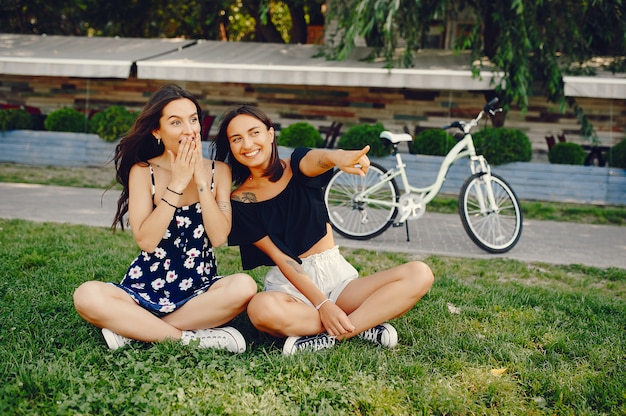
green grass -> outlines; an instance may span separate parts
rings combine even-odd
[[[0,378],[0,414],[22,415],[93,414],[172,414],[348,415],[489,414],[533,415],[554,414],[621,415],[626,413],[626,269],[601,269],[577,265],[559,266],[500,259],[478,260],[432,256],[425,259],[437,276],[433,288],[408,314],[393,321],[401,342],[395,350],[385,350],[359,340],[348,341],[331,350],[285,357],[280,354],[281,342],[255,331],[244,314],[233,322],[251,344],[246,353],[234,356],[220,351],[199,350],[172,343],[129,346],[114,352],[108,350],[98,329],[80,319],[72,307],[72,291],[85,280],[118,281],[139,250],[128,232],[113,233],[103,228],[0,219]],[[410,255],[359,250],[341,250],[365,274],[407,261]],[[219,248],[217,254],[222,274],[240,271],[238,253],[234,248]],[[265,268],[258,268],[252,275],[260,283]],[[500,376],[490,370],[504,370]]]
[[[0,182],[34,183],[38,184],[98,188],[107,188],[115,184],[115,172],[112,164],[102,167],[39,167],[8,163],[0,163]],[[534,201],[521,201],[524,217],[528,219],[562,221],[593,224],[602,224],[626,226],[626,206],[602,206]],[[457,198],[446,195],[438,195],[427,207],[427,211],[432,212],[457,214],[458,210]],[[115,189],[120,189],[118,184]]]

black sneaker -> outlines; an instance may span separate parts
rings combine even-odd
[[[316,335],[296,337],[294,336],[286,338],[283,348],[283,355],[292,355],[298,352],[309,351],[315,351],[323,349],[332,348],[336,342],[336,338],[325,333]]]
[[[383,323],[360,333],[357,337],[374,343],[388,348],[392,348],[396,346],[398,342],[398,337],[397,332],[391,324],[387,323]]]

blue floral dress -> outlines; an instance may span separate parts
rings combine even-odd
[[[222,277],[217,275],[217,266],[214,252],[204,228],[200,202],[191,205],[177,208],[166,232],[154,252],[150,253],[143,251],[131,264],[120,284],[115,285],[126,291],[137,303],[157,316],[162,316],[172,312],[179,308],[192,298],[207,291],[211,285]]]

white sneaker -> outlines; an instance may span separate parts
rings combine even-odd
[[[246,349],[246,343],[244,338],[239,331],[232,327],[219,327],[221,328],[216,328],[182,331],[183,334],[181,340],[184,345],[188,345],[191,341],[198,340],[198,348],[207,348],[224,349],[233,353],[243,353]]]
[[[336,342],[336,338],[325,333],[316,335],[296,337],[297,336],[288,337],[285,342],[283,348],[283,355],[292,355],[298,352],[309,351],[315,351],[323,349],[332,348]]]
[[[357,337],[374,343],[388,348],[392,348],[396,346],[398,342],[398,337],[397,332],[391,324],[387,323],[383,323],[360,333]]]
[[[119,348],[132,342],[132,339],[121,336],[106,328],[102,328],[102,333],[106,342],[110,350],[116,350]]]

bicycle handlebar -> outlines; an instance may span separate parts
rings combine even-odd
[[[494,108],[497,103],[498,103],[499,99],[496,97],[495,97],[484,106],[483,111],[489,113],[491,116],[495,115],[496,109]]]
[[[494,116],[497,111],[502,111],[502,108],[495,108],[496,104],[500,101],[496,96],[486,104],[483,109],[475,119],[470,122],[470,126],[471,125],[475,126],[482,117],[483,113],[487,113],[491,116]],[[467,123],[462,121],[455,121],[450,124],[440,128],[446,130],[452,128],[457,128],[461,130],[464,130]]]

